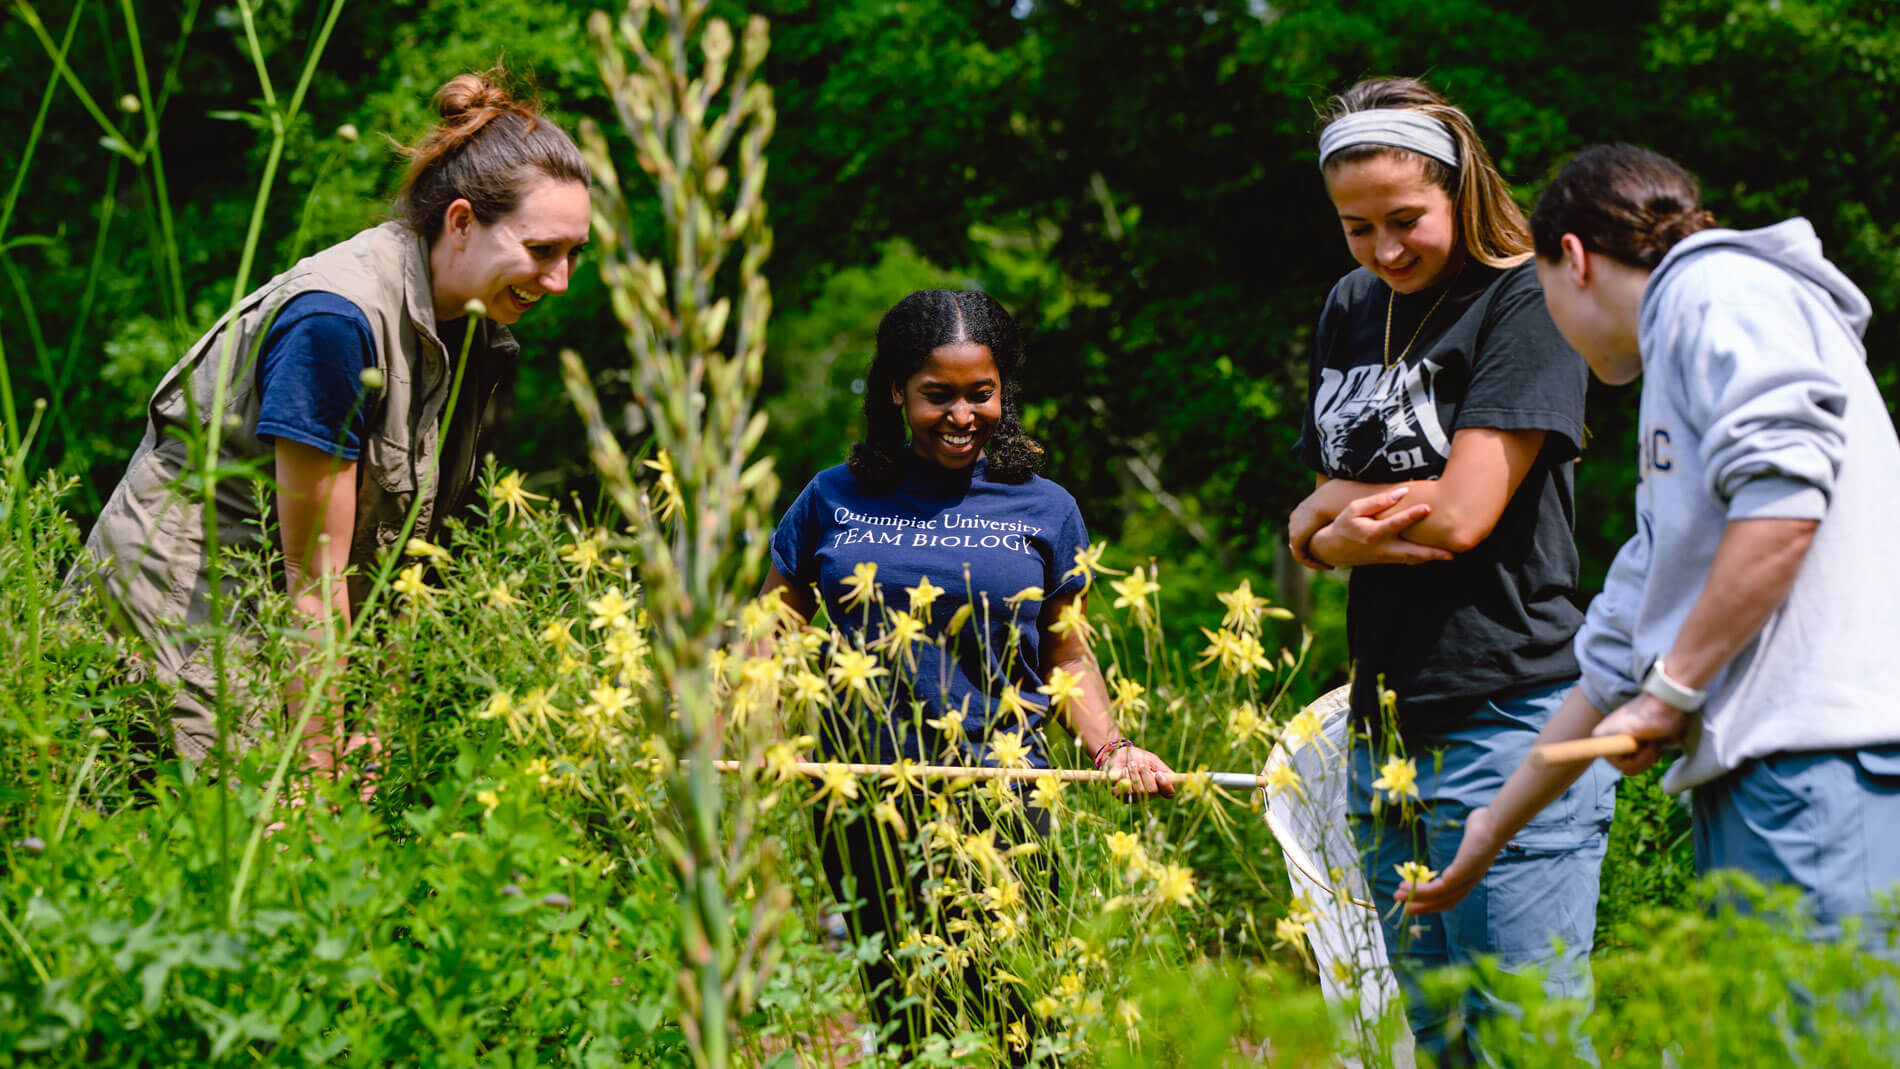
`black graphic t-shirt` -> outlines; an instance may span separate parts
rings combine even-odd
[[[925,580],[942,591],[931,604],[925,640],[914,644],[915,668],[902,668],[884,723],[854,724],[835,719],[827,725],[826,750],[856,759],[890,761],[900,756],[984,764],[991,731],[1021,731],[1032,767],[1047,767],[1042,687],[1039,617],[1045,600],[1079,591],[1084,581],[1074,570],[1076,551],[1088,546],[1086,529],[1074,499],[1059,485],[1038,476],[1012,485],[987,478],[985,457],[963,471],[949,471],[906,452],[895,486],[881,493],[867,492],[843,464],[823,471],[809,483],[780,522],[772,540],[772,560],[779,572],[797,585],[817,585],[833,624],[850,641],[873,642],[886,631],[885,608],[846,605],[856,567],[867,562],[876,565],[875,581],[889,611],[905,611],[913,602],[907,591]],[[951,712],[961,721],[963,737],[956,752],[945,754],[945,733],[926,724]],[[1021,718],[1000,708],[1007,685],[1032,706]],[[973,608],[952,636],[949,627],[965,604]],[[1042,597],[1018,595],[1040,587]]]
[[[1327,477],[1377,483],[1438,478],[1444,470],[1457,429],[1545,430],[1545,447],[1485,542],[1451,561],[1413,565],[1368,565],[1351,570],[1347,626],[1354,669],[1353,710],[1362,720],[1376,719],[1378,677],[1399,695],[1401,720],[1408,733],[1450,726],[1446,719],[1475,701],[1519,688],[1571,678],[1579,673],[1570,642],[1582,619],[1574,600],[1578,563],[1574,542],[1573,463],[1581,448],[1588,365],[1563,339],[1550,318],[1531,263],[1503,270],[1467,262],[1436,311],[1426,318],[1442,289],[1397,295],[1390,319],[1391,349],[1395,357],[1418,330],[1410,352],[1392,368],[1384,367],[1387,303],[1393,291],[1362,267],[1335,285],[1318,322],[1300,450],[1302,462]]]

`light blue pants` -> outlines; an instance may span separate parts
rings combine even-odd
[[[1489,804],[1573,685],[1566,681],[1509,693],[1477,705],[1444,732],[1409,739],[1408,751],[1417,764],[1420,800],[1411,805],[1415,820],[1407,823],[1398,806],[1387,803],[1374,816],[1372,785],[1387,754],[1355,743],[1352,764],[1353,826],[1419,1049],[1446,1066],[1488,1062],[1475,1033],[1477,1021],[1487,1015],[1522,1015],[1517,1006],[1483,987],[1473,988],[1458,1006],[1431,1005],[1421,992],[1417,976],[1434,968],[1491,957],[1507,974],[1538,970],[1546,996],[1592,1002],[1590,964],[1600,873],[1614,809],[1614,772],[1600,761],[1514,838],[1476,888],[1455,908],[1442,914],[1406,917],[1394,899],[1400,862],[1418,860],[1441,872],[1455,857],[1470,810]],[[1583,1061],[1597,1063],[1589,1039],[1579,1031],[1568,1038]]]
[[[1858,750],[1781,753],[1744,763],[1739,769],[1692,790],[1694,853],[1698,872],[1737,869],[1765,884],[1801,887],[1819,939],[1837,939],[1847,918],[1862,918],[1862,943],[1870,951],[1900,962],[1892,942],[1892,912],[1880,909],[1879,896],[1900,893],[1900,744]]]

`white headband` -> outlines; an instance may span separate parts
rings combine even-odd
[[[1350,113],[1326,126],[1321,133],[1319,143],[1319,158],[1322,168],[1329,157],[1344,149],[1369,144],[1393,147],[1414,151],[1456,168],[1459,164],[1456,141],[1447,125],[1438,119],[1414,110],[1399,108],[1385,108]]]

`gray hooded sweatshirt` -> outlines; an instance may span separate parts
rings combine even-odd
[[[1636,532],[1619,553],[1576,641],[1585,695],[1606,714],[1635,697],[1648,664],[1667,653],[1704,586],[1727,522],[1753,518],[1808,518],[1820,524],[1789,595],[1756,637],[1709,683],[1707,704],[1684,738],[1685,756],[1665,775],[1664,788],[1677,792],[1714,779],[1748,760],[1779,752],[1853,748],[1900,741],[1900,564],[1894,560],[1895,530],[1900,523],[1900,442],[1869,369],[1861,338],[1872,312],[1866,296],[1824,257],[1810,223],[1799,217],[1758,231],[1708,230],[1681,241],[1652,272],[1639,305],[1639,345],[1643,363]]]

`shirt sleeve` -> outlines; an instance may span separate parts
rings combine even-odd
[[[1054,559],[1046,565],[1044,587],[1048,599],[1077,593],[1084,588],[1087,578],[1076,564],[1077,553],[1089,547],[1088,533],[1079,508],[1065,490],[1062,494],[1064,509],[1051,541]]]
[[[818,578],[817,553],[822,535],[823,508],[818,488],[818,479],[807,485],[781,519],[771,541],[772,564],[786,579],[801,587],[817,584]]]
[[[1622,547],[1607,574],[1602,592],[1592,599],[1573,645],[1580,669],[1579,684],[1586,698],[1605,716],[1634,698],[1640,689],[1633,636],[1636,617],[1640,607],[1648,556],[1647,535],[1640,531]]]
[[[1707,494],[1734,519],[1770,518],[1819,520],[1824,517],[1845,453],[1846,389],[1821,361],[1807,319],[1778,302],[1743,303],[1716,299],[1708,303],[1675,381],[1685,396],[1684,414],[1701,430],[1699,449]]]
[[[1564,461],[1580,455],[1583,438],[1583,416],[1589,373],[1584,359],[1564,340],[1550,316],[1533,270],[1528,265],[1510,270],[1493,285],[1499,288],[1488,316],[1489,322],[1474,354],[1470,381],[1452,429],[1543,430],[1557,440],[1546,444],[1545,454]]]
[[[355,304],[335,294],[316,292],[297,295],[281,308],[269,332],[258,367],[259,416],[257,434],[262,441],[291,440],[344,460],[357,460],[368,427],[369,392],[360,379],[363,371],[375,365],[375,351],[367,318]]]
[[[1321,369],[1328,366],[1336,343],[1339,321],[1345,314],[1345,304],[1342,294],[1347,282],[1343,280],[1330,292],[1324,305],[1313,337],[1306,402],[1302,411],[1302,427],[1296,450],[1299,460],[1316,473],[1324,473],[1315,408]]]

